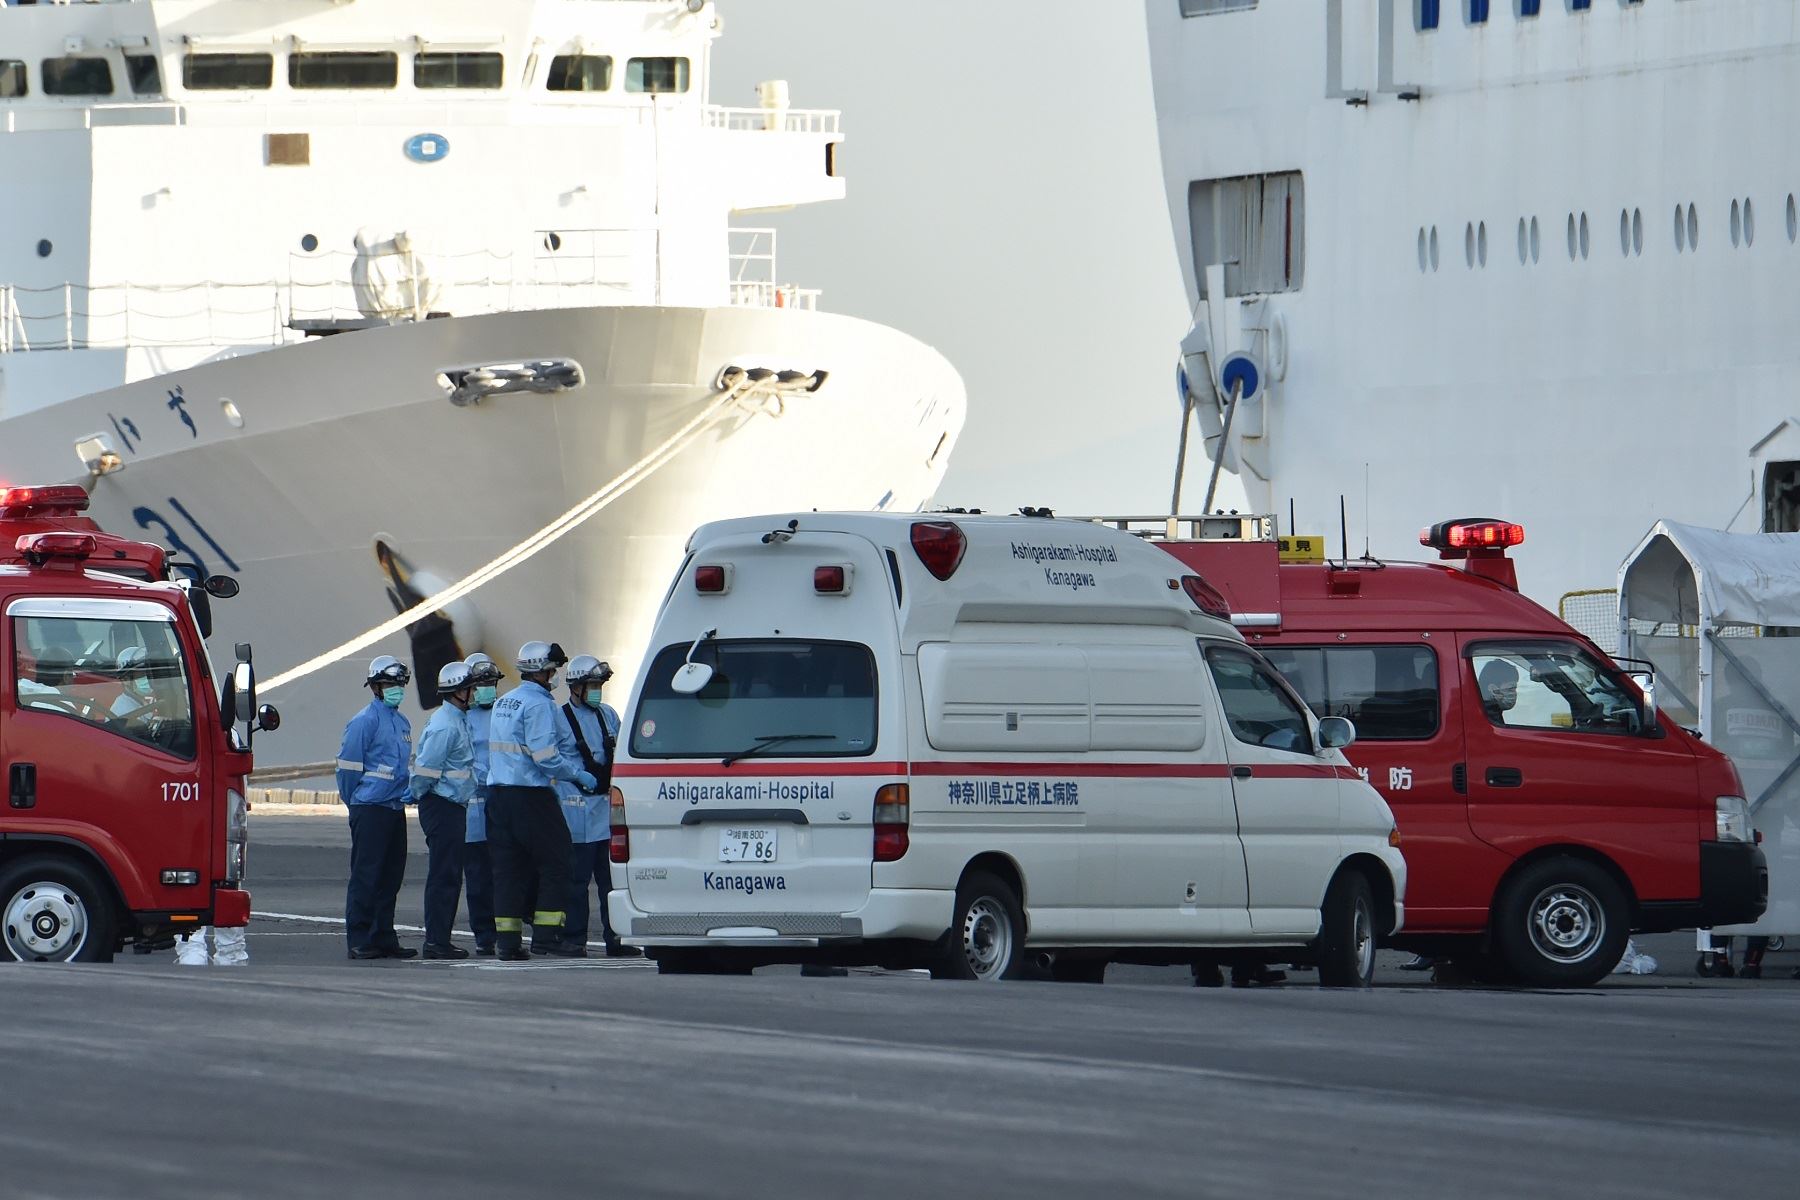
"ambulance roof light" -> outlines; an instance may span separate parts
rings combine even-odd
[[[910,540],[915,553],[930,574],[940,581],[947,581],[957,570],[967,550],[967,537],[957,524],[947,521],[915,522],[911,525]]]
[[[70,513],[85,511],[89,505],[89,496],[85,489],[78,485],[49,486],[0,488],[0,517],[52,510]]]
[[[1465,554],[1472,551],[1500,551],[1523,544],[1526,533],[1522,525],[1491,518],[1464,518],[1438,523],[1420,532],[1420,544],[1442,552]]]

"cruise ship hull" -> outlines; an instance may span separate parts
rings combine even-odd
[[[73,450],[78,439],[103,431],[121,455],[123,468],[92,480],[92,515],[109,531],[140,534],[243,584],[241,598],[217,605],[213,659],[227,663],[233,642],[253,641],[259,672],[266,680],[352,638],[518,544],[631,467],[707,408],[728,366],[828,373],[818,392],[735,408],[649,478],[558,542],[451,607],[441,618],[334,662],[268,696],[283,709],[283,730],[257,742],[261,765],[330,760],[342,722],[361,702],[364,665],[375,653],[401,654],[424,676],[450,655],[484,650],[505,664],[521,641],[543,637],[608,659],[629,679],[692,528],[707,520],[762,511],[923,507],[940,481],[965,414],[962,382],[943,356],[901,333],[852,318],[805,311],[598,307],[432,320],[348,333],[211,363],[52,405],[8,420],[0,447],[0,481],[88,480]],[[448,369],[531,359],[573,359],[585,382],[558,394],[511,393],[454,405],[437,378]],[[418,688],[406,711],[420,720]]]

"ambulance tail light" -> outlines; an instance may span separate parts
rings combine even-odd
[[[873,858],[875,862],[896,862],[906,854],[909,846],[910,805],[909,784],[897,783],[882,786],[876,794],[873,813],[874,834],[873,845]]]
[[[14,517],[29,513],[59,512],[69,514],[85,511],[89,505],[89,497],[85,489],[77,485],[0,488],[0,517]]]
[[[1466,552],[1478,550],[1502,550],[1523,544],[1526,535],[1522,525],[1494,519],[1460,519],[1439,523],[1421,531],[1420,540],[1422,545],[1444,552]]]
[[[96,539],[90,534],[56,532],[20,535],[15,542],[15,550],[34,566],[53,559],[83,560],[93,555],[97,547]]]
[[[941,581],[947,581],[957,570],[966,552],[967,540],[963,531],[954,522],[913,522],[910,534],[911,544],[918,558],[932,576]]]
[[[1206,615],[1229,622],[1232,617],[1230,606],[1222,594],[1202,577],[1190,574],[1181,578],[1181,586],[1191,602]]]
[[[850,591],[851,567],[844,565],[822,565],[814,568],[813,577],[813,585],[816,593],[823,595],[848,595]]]
[[[617,786],[610,788],[609,799],[609,810],[610,826],[609,859],[611,863],[624,864],[630,862],[630,845],[629,832],[626,822],[624,800],[621,790]]]
[[[694,585],[697,592],[704,594],[724,594],[729,591],[732,571],[729,565],[698,565],[694,571]]]

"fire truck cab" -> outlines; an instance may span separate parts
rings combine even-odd
[[[1630,933],[1754,921],[1767,905],[1767,868],[1736,771],[1725,756],[1656,710],[1650,690],[1579,632],[1518,592],[1508,548],[1523,543],[1522,527],[1486,518],[1447,522],[1426,529],[1420,540],[1447,560],[1433,563],[1334,561],[1278,543],[1271,518],[1230,518],[1223,538],[1200,522],[1172,522],[1152,539],[1226,595],[1239,630],[1284,674],[1317,715],[1347,717],[1358,730],[1348,758],[1389,803],[1397,819],[1409,873],[1406,927],[1393,946],[1452,958],[1477,978],[1554,986],[1591,986],[1617,963]]]
[[[251,900],[244,889],[247,777],[253,729],[276,727],[279,717],[267,707],[239,730],[236,717],[254,707],[254,673],[243,645],[238,666],[217,694],[198,616],[208,592],[193,581],[171,582],[161,548],[107,535],[85,518],[86,493],[75,487],[0,488],[0,767],[6,778],[6,805],[0,809],[0,961],[106,961],[127,944],[155,949],[202,925],[244,926]],[[228,580],[213,585],[213,595],[236,591]]]

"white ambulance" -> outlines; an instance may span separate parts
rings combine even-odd
[[[774,961],[924,967],[941,977],[997,981],[1042,968],[1060,978],[1098,980],[1107,963],[1313,962],[1327,986],[1367,986],[1377,942],[1400,928],[1406,871],[1391,810],[1340,753],[1355,733],[1341,717],[1318,720],[1233,628],[1221,596],[1157,547],[1116,529],[1034,516],[803,513],[717,522],[700,528],[661,610],[618,744],[612,799],[612,918],[627,944],[644,947],[665,972],[743,972]]]

